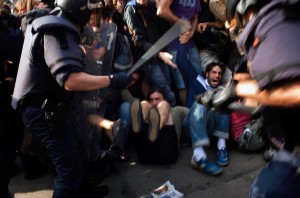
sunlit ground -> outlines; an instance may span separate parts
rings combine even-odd
[[[30,198],[28,197],[33,198],[51,198],[52,196],[53,190],[42,190],[33,192],[21,193],[16,193],[14,194],[15,198]]]

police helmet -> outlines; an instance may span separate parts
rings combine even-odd
[[[85,25],[89,20],[92,13],[92,4],[98,3],[98,0],[57,0],[56,3],[57,5],[70,20],[81,27]]]
[[[244,15],[248,8],[254,6],[258,8],[260,8],[262,7],[269,2],[271,1],[269,0],[226,0],[226,12],[227,16],[226,16],[229,21],[234,17],[235,11],[239,13],[240,15]]]

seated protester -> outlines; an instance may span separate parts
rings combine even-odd
[[[217,56],[223,62],[227,62],[228,56],[229,39],[227,31],[224,24],[226,20],[226,7],[221,0],[210,0],[209,2],[201,1],[201,7],[202,9],[198,16],[198,24],[196,30],[195,36],[197,41],[197,47],[199,48],[200,54],[204,52],[208,52],[212,56]]]
[[[193,149],[193,156],[191,161],[192,167],[201,170],[206,173],[212,175],[219,175],[222,171],[222,166],[227,166],[229,162],[227,154],[226,144],[225,140],[229,138],[229,131],[230,115],[222,112],[213,111],[205,106],[196,102],[190,102],[188,106],[192,106],[188,115],[184,123],[189,127]],[[205,75],[206,79],[199,75],[195,81],[193,81],[189,90],[189,101],[191,101],[199,94],[201,94],[214,88],[219,88],[220,83],[222,79],[225,68],[223,64],[218,63],[214,63],[207,66]],[[210,145],[210,141],[209,134],[217,138],[217,163],[212,162],[207,158],[207,154],[205,153],[204,146]]]
[[[265,147],[265,141],[263,140],[262,133],[262,124],[263,118],[261,117],[254,119],[250,116],[240,111],[235,111],[231,113],[230,133],[234,141],[238,146],[241,151],[257,151]]]
[[[267,126],[263,127],[263,117],[254,118],[247,114],[243,112],[239,111],[235,111],[231,113],[231,117],[230,132],[232,137],[234,141],[238,146],[241,151],[245,151],[254,152],[264,148],[267,146],[267,148],[264,153],[264,160],[270,161],[272,158],[283,145],[284,141],[283,135],[277,130],[280,128],[277,123],[272,123]],[[246,106],[250,106],[257,107],[257,102],[247,100],[244,102]]]
[[[223,63],[217,61],[215,62],[211,62],[205,66],[207,67],[202,70],[205,71],[205,75],[206,79],[203,78],[203,76],[199,75],[191,81],[190,87],[188,91],[187,102],[187,107],[190,109],[193,104],[197,95],[213,88],[217,88],[219,86],[223,84],[224,74],[228,69]],[[217,65],[222,71],[222,74],[215,73],[214,69]],[[213,75],[208,75],[211,73]]]
[[[137,152],[138,159],[143,163],[147,163],[164,164],[173,163],[177,161],[178,153],[178,139],[175,126],[173,117],[172,117],[170,105],[168,101],[166,101],[166,96],[161,88],[151,88],[148,93],[148,101],[142,101],[136,100],[132,103],[130,111],[131,115],[132,123],[132,129],[135,134],[134,140],[135,148]]]
[[[221,62],[228,63],[229,59],[229,52],[231,52],[231,46],[230,39],[228,35],[228,30],[226,30],[224,24],[226,20],[226,7],[223,0],[212,0],[208,1],[204,0],[203,3],[201,0],[201,7],[202,9],[198,16],[198,23],[195,35],[197,41],[197,45],[201,61],[201,67],[204,72],[208,64],[212,62]],[[232,71],[227,66],[225,72],[223,75],[222,85],[232,78]]]
[[[154,1],[148,1],[132,0],[127,3],[124,9],[124,18],[127,30],[131,37],[130,42],[133,47],[132,51],[133,53],[134,61],[137,61],[144,53],[148,51],[159,38],[168,30],[169,26],[164,20],[157,16],[156,11],[157,11],[156,6]],[[176,105],[176,99],[175,94],[171,87],[170,83],[169,66],[176,68],[176,65],[172,61],[173,56],[169,53],[162,49],[162,51],[158,52],[156,56],[153,57],[145,64],[139,69],[143,74],[150,86],[159,87],[163,89],[168,100],[172,107]]]

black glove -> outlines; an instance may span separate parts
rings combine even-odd
[[[212,100],[212,106],[216,109],[227,109],[227,105],[237,100],[238,98],[235,91],[235,87],[237,83],[237,81],[233,80],[231,80],[229,84],[223,89],[220,91],[214,93]]]
[[[110,87],[120,89],[125,89],[130,84],[132,79],[130,75],[129,77],[126,72],[121,72],[117,73],[109,75],[110,81]]]
[[[201,104],[207,107],[208,108],[212,108],[212,103],[214,94],[219,90],[217,89],[212,89],[214,90],[210,90],[200,94],[196,96],[196,101],[200,104]]]

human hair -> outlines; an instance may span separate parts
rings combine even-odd
[[[10,6],[7,2],[3,2],[3,4],[1,4],[0,9],[0,15],[7,16],[9,16],[11,14],[11,10]]]
[[[209,73],[212,69],[213,67],[218,66],[221,68],[222,72],[222,74],[224,74],[226,67],[223,63],[216,62],[212,62],[207,65],[205,73]]]
[[[163,97],[164,100],[168,100],[167,99],[165,92],[162,88],[158,87],[154,87],[150,88],[150,89],[147,93],[147,100],[150,101],[150,96],[155,92],[156,92],[160,93]]]

